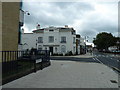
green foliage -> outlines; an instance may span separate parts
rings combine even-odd
[[[114,36],[110,33],[103,32],[98,34],[97,35],[96,37],[93,41],[93,42],[97,47],[98,50],[104,50],[102,49],[108,50],[108,47],[115,45],[116,41],[115,43],[115,37],[112,37]]]

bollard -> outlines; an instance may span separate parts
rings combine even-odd
[[[36,60],[34,58],[34,72],[36,72]]]

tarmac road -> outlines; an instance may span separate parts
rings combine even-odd
[[[89,58],[87,55],[84,55],[84,57],[81,57],[81,55],[75,56],[56,56],[58,57],[54,56],[51,56],[51,60],[56,60],[71,61],[83,62],[94,63],[100,63],[112,68],[116,71],[120,73],[120,58],[113,54],[109,54],[98,52],[93,52],[91,56],[89,54]]]

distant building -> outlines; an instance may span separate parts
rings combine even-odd
[[[40,50],[51,50],[49,51],[53,54],[59,53],[57,54],[65,54],[71,51],[74,54],[80,54],[80,35],[77,34],[77,36],[75,31],[74,29],[67,26],[67,25],[64,27],[55,27],[51,26],[53,27],[44,28],[40,29],[40,27],[35,30],[33,30],[33,33],[23,33],[22,36],[22,47],[24,50],[27,49],[36,48]]]
[[[80,54],[80,38],[81,38],[79,34],[76,34],[76,54]]]
[[[93,49],[92,43],[91,45],[86,45],[86,48],[88,52],[91,52]]]
[[[85,43],[84,38],[81,37],[80,40],[80,54],[85,54],[86,53],[85,48]]]

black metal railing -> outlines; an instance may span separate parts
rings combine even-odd
[[[46,67],[50,65],[50,54],[48,50],[27,50],[25,51],[0,51],[0,59],[3,59],[1,60],[2,66],[2,77],[3,81],[2,79],[3,84],[4,84],[14,79],[16,77],[25,76],[20,74],[22,73],[23,75],[23,73],[27,74],[28,73],[35,72],[40,69],[44,69],[42,68]],[[35,62],[38,60],[40,59],[42,60],[38,63]],[[12,76],[12,79],[11,78]]]

